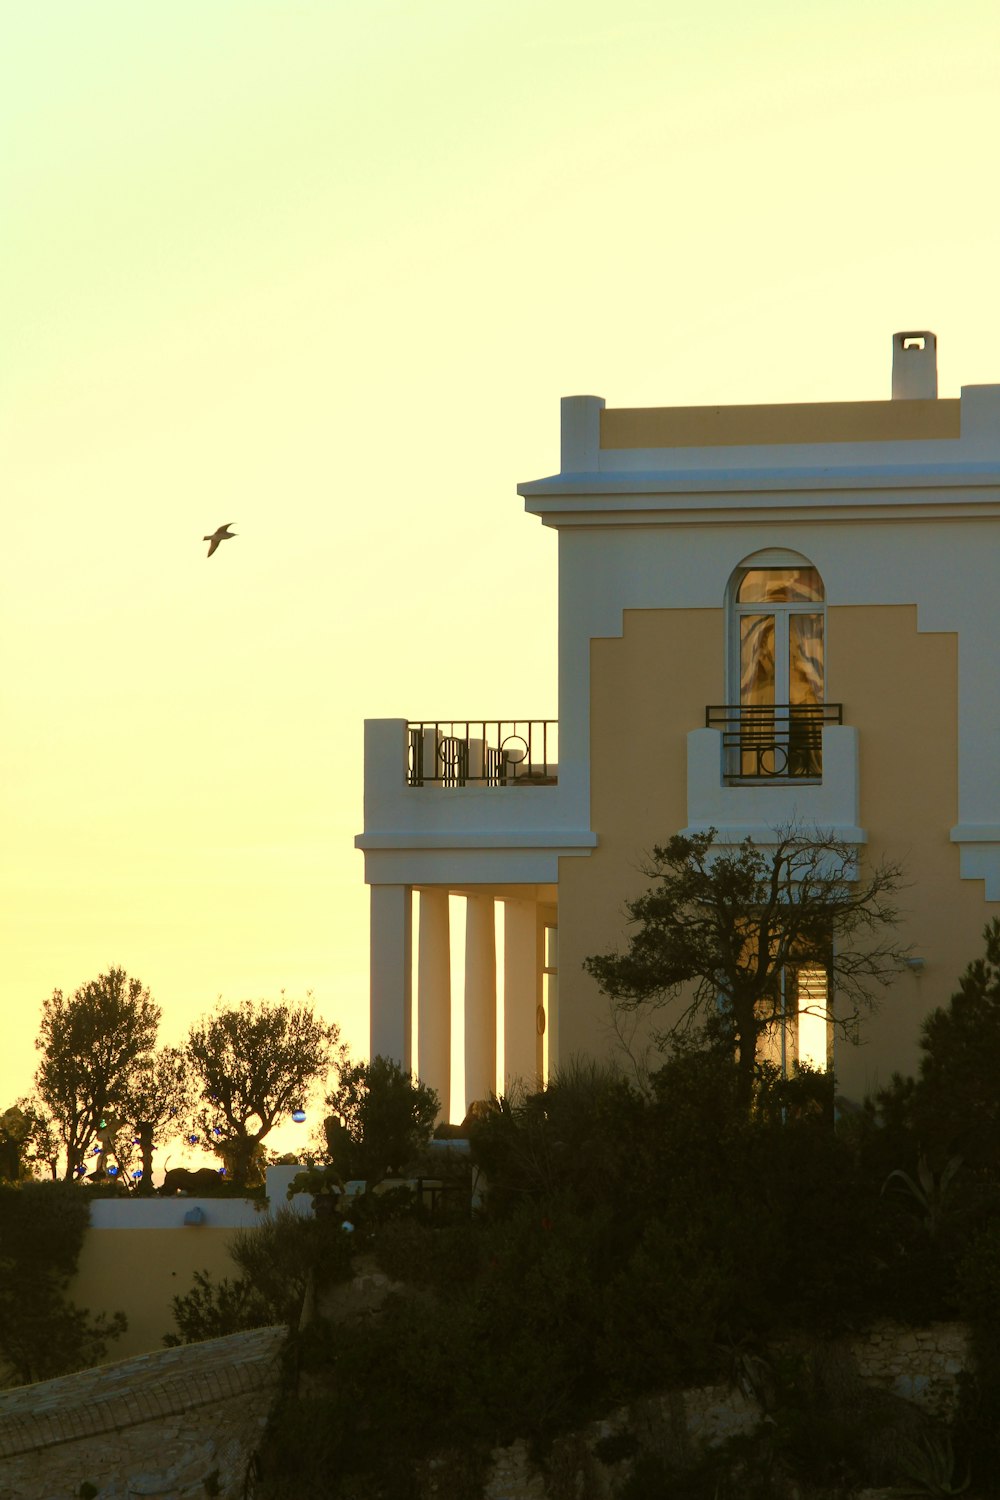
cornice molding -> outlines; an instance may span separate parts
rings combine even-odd
[[[891,521],[989,519],[1000,517],[1000,469],[995,465],[970,465],[942,470],[821,470],[678,472],[562,475],[518,487],[528,512],[554,527],[584,526],[742,524],[752,521]]]

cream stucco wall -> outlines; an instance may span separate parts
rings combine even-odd
[[[560,1061],[578,1054],[606,1054],[612,1045],[608,1003],[581,967],[585,957],[608,950],[622,940],[624,899],[639,894],[649,885],[640,868],[647,853],[687,823],[686,732],[703,724],[706,703],[724,701],[724,619],[722,609],[626,610],[622,636],[591,642],[591,817],[599,845],[587,860],[561,862],[559,896],[560,990]]]
[[[846,719],[859,730],[861,823],[868,833],[868,857],[902,862],[908,884],[899,901],[905,915],[898,931],[926,963],[922,972],[902,974],[865,1025],[860,1048],[840,1048],[836,1068],[844,1091],[854,1098],[887,1080],[893,1070],[914,1071],[920,1020],[937,1005],[946,1004],[968,962],[982,952],[982,927],[1000,911],[1000,903],[986,900],[983,881],[960,879],[960,853],[948,835],[958,816],[958,635],[953,632],[919,632],[916,607],[898,606],[831,607],[827,615],[830,646],[828,690],[831,701],[844,701]]]
[[[934,336],[894,336],[892,402],[611,411],[599,395],[562,398],[560,471],[518,487],[528,511],[559,532],[559,763],[557,784],[522,793],[403,787],[404,720],[371,725],[366,730],[366,878],[373,886],[373,1035],[381,1050],[405,1057],[409,950],[403,913],[409,887],[426,884],[468,890],[559,883],[559,1060],[608,1052],[609,1005],[582,971],[583,960],[620,942],[623,900],[644,890],[643,854],[682,828],[718,827],[722,843],[764,837],[773,826],[806,819],[905,867],[910,881],[900,938],[912,942],[925,968],[901,974],[857,1048],[839,1047],[836,1062],[841,1090],[857,1097],[916,1062],[920,1018],[951,995],[962,970],[980,952],[983,926],[1000,908],[1000,830],[996,770],[1000,760],[1000,700],[996,662],[996,541],[1000,510],[1000,385],[963,387],[960,401],[935,401]],[[721,786],[719,731],[704,728],[706,704],[727,702],[724,599],[734,571],[776,551],[809,561],[822,575],[828,602],[826,698],[844,704],[844,724],[823,728],[825,774],[821,785]]]
[[[239,1197],[193,1197],[185,1195],[114,1198],[97,1198],[90,1203],[90,1226],[85,1234],[76,1274],[69,1288],[70,1300],[94,1313],[126,1312],[129,1327],[125,1335],[108,1349],[107,1360],[114,1361],[161,1348],[163,1335],[176,1332],[171,1315],[172,1298],[191,1291],[195,1271],[209,1271],[215,1281],[240,1274],[228,1252],[236,1234],[263,1224],[272,1210],[311,1217],[312,1199],[301,1194],[288,1201],[285,1192],[300,1168],[297,1164],[280,1164],[267,1167],[267,1202]],[[197,1211],[201,1222],[183,1222]]]
[[[164,1334],[177,1332],[171,1316],[172,1297],[191,1291],[195,1271],[208,1270],[216,1281],[226,1276],[232,1279],[239,1273],[227,1252],[238,1229],[203,1226],[161,1229],[90,1228],[86,1231],[76,1274],[68,1290],[71,1301],[95,1314],[124,1311],[128,1319],[128,1332],[108,1347],[107,1360],[114,1361],[161,1348]]]
[[[866,859],[899,861],[907,873],[899,934],[926,962],[922,973],[903,972],[863,1027],[860,1046],[836,1043],[835,1064],[841,1092],[858,1099],[898,1070],[910,1071],[916,1066],[919,1023],[928,1010],[947,1001],[963,968],[981,949],[981,930],[1000,904],[986,901],[982,882],[960,879],[958,850],[948,835],[957,818],[958,782],[957,634],[919,631],[916,606],[831,606],[828,612],[828,701],[843,702],[845,723],[857,728],[860,748],[860,821],[868,836]],[[623,902],[649,885],[640,868],[645,852],[687,824],[686,747],[688,732],[703,724],[705,705],[724,701],[724,611],[720,609],[626,610],[621,636],[591,643],[591,824],[600,842],[588,860],[563,860],[560,871],[560,1057],[608,1050],[608,1003],[582,969],[583,958],[618,945],[624,931]],[[788,815],[793,816],[795,788],[790,787]]]

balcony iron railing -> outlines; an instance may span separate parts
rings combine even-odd
[[[820,780],[822,773],[822,730],[825,725],[841,725],[843,721],[843,704],[818,704],[798,705],[776,704],[772,705],[713,705],[706,708],[706,727],[722,731],[724,776],[729,783],[765,780]]]
[[[554,720],[532,721],[410,721],[407,731],[407,786],[430,786],[461,787],[470,783],[492,786],[553,785],[557,779],[558,751],[558,723]]]

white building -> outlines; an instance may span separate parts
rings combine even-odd
[[[519,487],[527,511],[559,531],[559,723],[410,724],[403,718],[366,724],[364,855],[372,913],[372,1050],[402,1058],[448,1098],[451,1007],[465,1006],[465,1098],[483,1097],[496,1085],[498,1034],[505,1077],[533,1078],[560,1058],[609,1050],[607,1001],[582,969],[583,959],[621,941],[623,900],[648,885],[638,868],[645,852],[677,831],[717,827],[720,843],[758,837],[794,820],[832,830],[866,856],[902,861],[909,881],[901,934],[923,962],[902,975],[863,1030],[860,1047],[826,1045],[842,1091],[859,1097],[896,1068],[912,1069],[920,1018],[950,995],[1000,899],[1000,385],[964,387],[960,399],[938,400],[934,335],[895,335],[891,401],[615,410],[593,395],[563,399],[560,473]],[[467,900],[464,994],[452,995],[448,893]]]

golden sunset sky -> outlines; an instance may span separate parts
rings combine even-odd
[[[367,1048],[367,894],[353,836],[361,827],[364,717],[555,717],[555,536],[524,515],[514,485],[557,469],[559,396],[593,391],[615,406],[889,398],[892,330],[929,327],[939,335],[940,394],[1000,378],[998,147],[1000,140],[1000,9],[995,0],[675,4],[668,0],[170,0],[44,0],[6,6],[0,39],[2,434],[0,1108],[31,1087],[41,1000],[118,964],[143,979],[165,1011],[162,1040],[175,1041],[217,1000],[313,996],[361,1055]],[[202,536],[229,520],[239,535],[208,560]],[[914,704],[914,735],[934,707]]]

